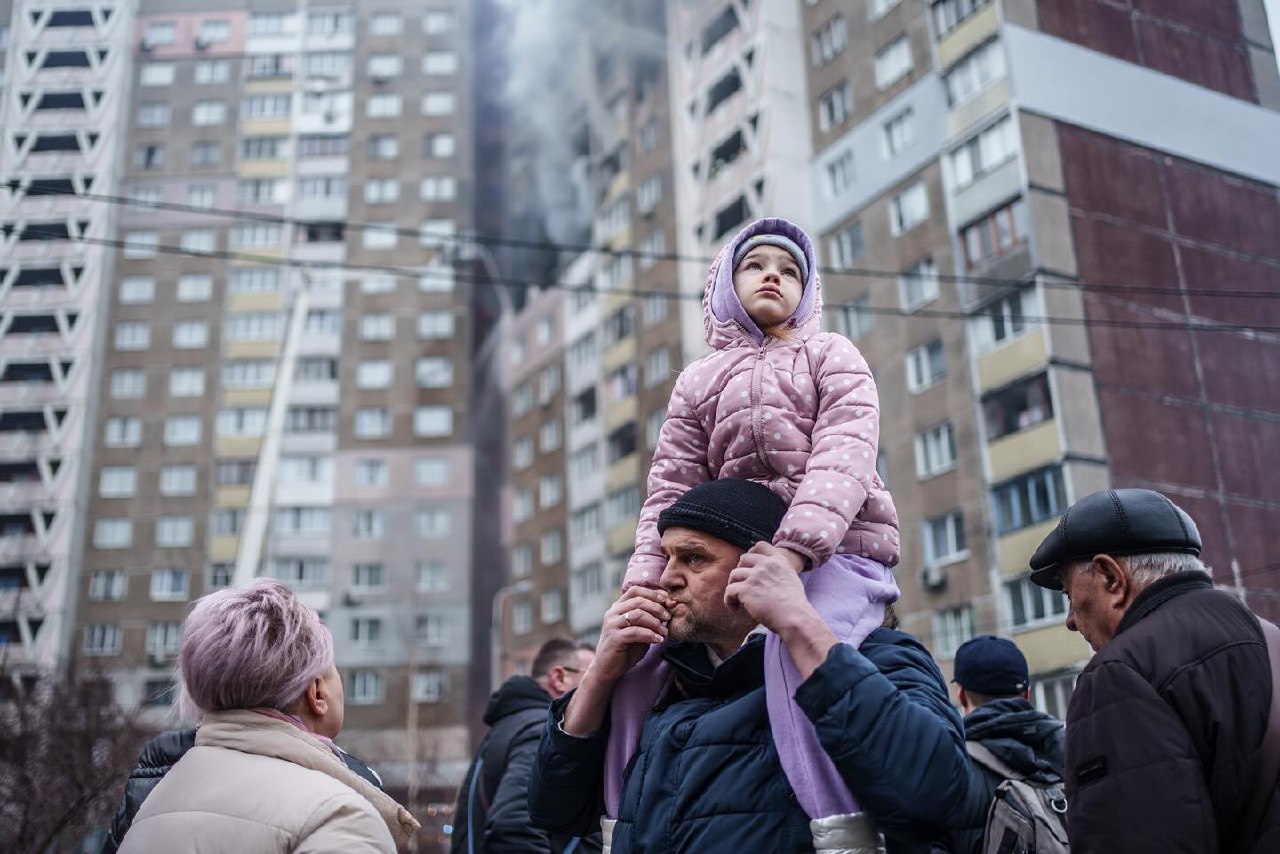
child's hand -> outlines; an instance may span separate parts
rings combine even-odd
[[[778,550],[780,554],[792,567],[798,574],[804,571],[808,568],[808,560],[797,552],[785,547],[783,547]]]

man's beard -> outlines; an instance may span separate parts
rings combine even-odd
[[[668,625],[668,640],[679,642],[695,642],[721,644],[731,644],[740,642],[757,624],[745,612],[715,611],[708,613],[686,602],[682,602],[683,610],[678,616],[673,616]]]

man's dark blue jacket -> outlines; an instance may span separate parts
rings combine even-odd
[[[619,818],[613,837],[613,854],[672,852],[801,852],[814,850],[807,819],[784,776],[770,731],[763,682],[763,637],[757,635],[716,669],[701,644],[671,644],[663,653],[677,674],[675,686],[646,719],[638,749],[625,774]],[[986,806],[971,796],[961,724],[938,669],[926,649],[908,634],[879,628],[858,648],[837,644],[819,669],[797,689],[796,701],[814,724],[819,738],[858,801],[888,839],[890,854],[923,851],[949,830],[979,823]],[[602,774],[607,728],[586,737],[570,737],[559,728],[567,698],[553,703],[530,786],[530,813],[535,825],[580,835],[594,830],[603,811]]]

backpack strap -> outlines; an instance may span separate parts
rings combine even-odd
[[[1254,782],[1241,828],[1240,841],[1248,841],[1254,838],[1270,802],[1276,793],[1277,778],[1280,774],[1280,628],[1266,620],[1258,618],[1267,648],[1271,670],[1271,698],[1266,730],[1262,741],[1258,775]]]
[[[1002,761],[989,749],[979,742],[970,740],[966,740],[965,744],[967,752],[972,759],[1002,777],[1017,781],[1025,781],[1029,775],[1016,772]]]

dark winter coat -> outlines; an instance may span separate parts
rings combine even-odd
[[[770,730],[763,681],[763,637],[757,636],[715,669],[701,644],[671,644],[663,655],[677,673],[675,686],[646,719],[638,749],[624,777],[619,819],[613,835],[613,854],[696,851],[700,854],[813,851],[808,818],[798,804],[782,770]],[[973,824],[961,725],[938,669],[922,645],[902,632],[879,628],[857,649],[838,643],[818,670],[798,688],[795,696],[856,798],[890,840],[889,852],[928,851],[928,843],[950,829]],[[543,735],[530,792],[531,815],[536,825],[564,832],[585,832],[596,827],[603,809],[602,776],[607,728],[586,737],[573,737],[560,730],[566,699],[555,702]]]
[[[1027,775],[1030,782],[1048,785],[1062,783],[1065,760],[1065,727],[1062,721],[1036,709],[1025,699],[1018,697],[993,701],[976,708],[964,718],[965,737],[984,746],[1013,771]],[[972,827],[951,833],[948,840],[934,849],[937,854],[981,854],[987,812],[1004,777],[973,760],[969,766],[970,796],[982,806],[981,821]]]
[[[528,676],[516,676],[504,683],[489,699],[484,718],[490,729],[466,775],[459,791],[450,850],[455,854],[490,852],[506,854],[547,854],[566,851],[587,852],[601,850],[598,836],[577,842],[573,834],[551,833],[532,825],[528,811],[528,786],[539,739],[552,697]]]
[[[101,854],[115,854],[143,803],[167,773],[195,745],[197,729],[163,732],[146,744],[137,764],[126,783],[124,795],[117,809],[111,829],[101,849]],[[342,758],[349,769],[380,788],[382,784],[380,777],[368,766],[358,759],[342,751]]]
[[[1189,571],[1160,580],[1138,595],[1121,621],[1114,638],[1092,659],[1080,676],[1070,702],[1067,723],[1067,765],[1068,829],[1074,854],[1271,854],[1280,850],[1280,802],[1276,782],[1259,832],[1242,839],[1245,807],[1257,777],[1272,688],[1268,654],[1257,618],[1230,594],[1215,590],[1207,574]]]

